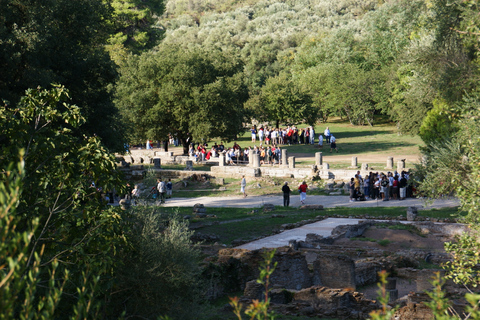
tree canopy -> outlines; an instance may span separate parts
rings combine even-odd
[[[171,133],[179,139],[187,152],[189,143],[193,140],[198,142],[217,137],[227,140],[233,139],[243,129],[243,103],[247,97],[246,87],[243,82],[242,65],[239,61],[220,51],[214,52],[205,52],[197,50],[183,50],[178,47],[161,46],[154,52],[145,53],[140,56],[131,56],[121,70],[121,76],[116,90],[117,103],[124,117],[132,122],[132,134],[138,140],[151,139],[166,140]]]

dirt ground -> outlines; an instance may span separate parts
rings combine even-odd
[[[334,244],[357,248],[376,248],[392,252],[409,249],[422,249],[428,252],[444,252],[444,242],[439,240],[437,236],[433,235],[419,235],[406,230],[395,230],[384,228],[380,228],[372,227],[364,232],[363,237],[369,239],[376,240],[375,242],[371,241],[353,240],[345,238],[337,239]],[[382,245],[378,242],[382,240],[389,240],[390,242],[386,245]]]

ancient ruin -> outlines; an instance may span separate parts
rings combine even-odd
[[[403,320],[416,319],[432,319],[432,312],[421,302],[429,300],[424,290],[431,290],[432,286],[430,282],[435,272],[441,272],[440,265],[450,259],[443,249],[443,242],[453,240],[454,236],[467,231],[463,224],[416,222],[406,227],[397,221],[381,222],[367,220],[355,225],[346,225],[335,228],[328,238],[309,233],[304,241],[296,242],[276,250],[274,261],[278,264],[270,279],[272,308],[275,312],[290,315],[343,319],[367,319],[369,312],[379,308],[377,290],[380,271],[384,270],[389,274],[388,281],[385,287],[390,297],[390,306],[397,305],[396,317]],[[254,299],[263,299],[265,292],[264,287],[256,282],[265,249],[253,250],[228,248],[219,250],[217,258],[210,257],[206,272],[211,280],[209,288],[209,295],[214,298],[243,290],[241,302],[247,304]],[[444,287],[447,296],[463,296],[465,289],[448,281]],[[464,307],[462,299],[456,299],[455,309],[460,310]]]

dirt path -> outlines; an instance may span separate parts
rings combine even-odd
[[[326,208],[343,207],[416,207],[420,209],[426,209],[448,207],[455,207],[459,205],[458,199],[446,199],[436,200],[432,203],[427,203],[422,199],[408,198],[404,200],[378,201],[374,200],[349,202],[349,196],[331,196],[307,195],[306,205],[322,205]],[[267,195],[263,196],[248,196],[246,199],[240,196],[222,197],[171,198],[162,206],[171,207],[192,207],[197,203],[203,204],[207,207],[231,207],[254,208],[262,207],[265,204],[273,204],[279,206],[283,206],[283,196],[276,196]],[[302,205],[298,195],[292,195],[290,203],[290,207],[299,207]]]

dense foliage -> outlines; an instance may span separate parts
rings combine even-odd
[[[46,1],[15,1],[7,0],[0,3],[0,72],[2,76],[0,80],[0,100],[8,100],[10,106],[14,107],[27,89],[40,87],[49,88],[53,84],[63,84],[72,94],[72,102],[80,107],[80,111],[86,122],[79,130],[78,137],[83,134],[96,135],[102,139],[104,144],[117,150],[122,149],[124,138],[117,115],[117,110],[113,104],[108,88],[114,83],[116,76],[115,66],[104,47],[111,31],[107,22],[111,15],[110,6],[103,0],[87,1],[52,0]]]
[[[0,233],[2,240],[0,247],[0,291],[3,319],[18,319],[20,314],[26,314],[25,319],[48,318],[117,318],[123,314],[154,318],[163,314],[180,314],[181,307],[196,300],[196,276],[199,272],[197,249],[190,244],[190,235],[185,224],[176,219],[159,220],[157,216],[139,211],[133,216],[121,211],[119,207],[108,206],[104,196],[106,191],[111,190],[121,195],[125,192],[113,156],[104,149],[97,137],[78,137],[72,132],[85,122],[77,106],[69,104],[68,92],[61,86],[50,90],[30,89],[15,108],[9,108],[0,114],[1,137],[3,142],[0,149]],[[186,309],[182,314],[188,316],[190,309]]]
[[[228,55],[218,50],[211,52],[205,52],[201,50],[183,50],[176,46],[162,46],[158,50],[138,56],[131,56],[121,69],[121,75],[117,88],[117,104],[126,118],[132,122],[132,136],[138,140],[152,139],[166,140],[169,134],[176,136],[184,147],[185,154],[188,150],[188,144],[192,141],[201,142],[216,137],[231,140],[241,131],[244,117],[243,103],[248,96],[241,71],[242,64]]]

